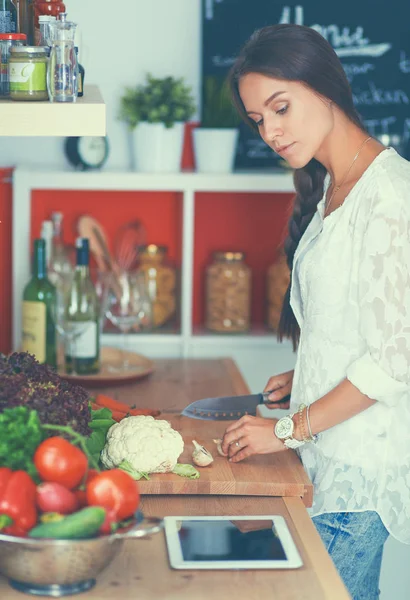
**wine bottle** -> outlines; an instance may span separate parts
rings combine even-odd
[[[22,350],[34,355],[40,363],[46,363],[54,367],[57,367],[56,334],[55,320],[56,316],[56,289],[47,278],[45,241],[37,238],[34,243],[32,278],[24,289],[23,298]]]
[[[79,375],[95,374],[99,372],[100,366],[100,342],[99,319],[99,303],[96,291],[90,275],[89,262],[89,240],[85,238],[78,238],[76,244],[77,260],[72,282],[68,294],[65,319],[71,340],[66,349],[66,368],[68,373],[75,373]]]

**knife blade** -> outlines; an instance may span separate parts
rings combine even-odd
[[[202,420],[236,420],[243,416],[248,415],[256,416],[256,410],[258,405],[268,403],[268,396],[270,392],[254,394],[247,395],[209,398],[198,400],[186,406],[180,415]],[[283,402],[289,399],[288,396],[281,401]]]

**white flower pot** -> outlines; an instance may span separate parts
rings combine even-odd
[[[235,128],[219,129],[208,129],[198,127],[193,132],[193,137],[195,158],[196,170],[203,173],[227,173],[233,171],[238,136],[239,130]]]
[[[167,173],[180,171],[183,147],[184,135],[184,122],[175,123],[171,128],[166,128],[163,123],[156,123],[140,122],[133,133],[135,164],[135,171],[152,173],[165,172]]]

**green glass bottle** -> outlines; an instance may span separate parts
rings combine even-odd
[[[23,298],[22,350],[34,355],[40,363],[46,363],[53,367],[57,367],[57,352],[55,318],[57,297],[55,288],[47,278],[45,241],[37,238],[34,242],[34,249],[32,273],[32,278],[24,289]]]
[[[90,275],[89,262],[89,240],[85,238],[78,238],[76,242],[77,261],[72,283],[69,290],[66,302],[66,312],[65,319],[71,342],[66,345],[66,369],[68,373],[74,373],[78,375],[85,375],[98,373],[100,369],[100,342],[99,319],[99,303],[96,291]]]

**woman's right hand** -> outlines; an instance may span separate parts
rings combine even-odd
[[[293,382],[294,370],[293,370],[270,377],[263,391],[266,392],[271,392],[268,397],[268,401],[266,405],[268,409],[288,409],[290,404],[290,396]]]

